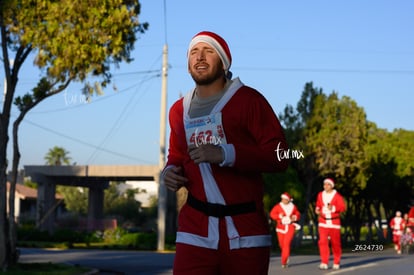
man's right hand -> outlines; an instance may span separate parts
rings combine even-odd
[[[181,188],[184,184],[188,182],[187,178],[183,176],[183,168],[181,167],[170,167],[172,168],[168,168],[164,174],[164,183],[167,187],[170,190],[175,192]]]

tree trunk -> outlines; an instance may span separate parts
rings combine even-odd
[[[367,215],[368,218],[367,219],[368,233],[365,239],[366,242],[368,243],[372,243],[373,239],[373,233],[372,229],[373,219],[372,213],[370,208],[371,204],[370,202],[366,202],[365,205],[365,211]]]
[[[8,265],[8,261],[7,257],[9,254],[8,248],[9,246],[8,233],[7,235],[8,229],[7,210],[6,206],[7,198],[7,154],[8,132],[8,117],[5,118],[5,114],[1,114],[0,121],[0,270],[6,271]]]
[[[20,67],[26,56],[20,56],[21,52],[16,53],[15,57],[16,61],[12,64],[9,59],[9,55],[7,49],[8,45],[6,28],[3,23],[4,22],[2,13],[0,13],[1,46],[5,76],[6,80],[5,87],[6,92],[4,98],[2,113],[0,113],[0,269],[5,271],[9,265],[9,258],[11,254],[9,250],[10,246],[8,230],[7,207],[7,169],[8,165],[7,154],[7,147],[9,139],[8,131],[9,129],[11,108],[17,83],[17,74]]]
[[[18,128],[26,113],[27,112],[21,112],[19,116],[16,120],[13,125],[13,156],[12,171],[10,183],[9,200],[9,232],[8,230],[10,244],[9,259],[9,264],[13,265],[17,263],[19,255],[17,249],[16,250],[17,244],[17,235],[16,231],[15,210],[15,196],[16,186],[18,175],[18,166],[20,159],[20,154],[18,140]]]

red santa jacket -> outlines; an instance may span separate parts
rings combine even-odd
[[[414,207],[413,205],[410,209],[410,210],[408,214],[408,222],[407,226],[414,227]]]
[[[273,207],[270,213],[270,217],[274,220],[276,221],[276,232],[283,233],[281,234],[285,234],[290,230],[295,230],[296,228],[295,221],[298,221],[300,218],[300,213],[296,206],[291,202],[287,204],[280,202]]]
[[[405,220],[401,217],[393,217],[390,222],[390,226],[393,230],[393,235],[402,235],[403,229],[404,229],[406,224]]]
[[[190,104],[194,91],[177,101],[170,109],[169,118],[170,125],[169,152],[166,167],[173,166],[183,166],[185,175],[189,180],[185,186],[193,198],[199,201],[217,204],[232,205],[249,202],[255,202],[255,212],[225,217],[227,231],[231,249],[251,247],[271,246],[271,240],[268,225],[262,202],[264,191],[262,172],[273,172],[286,170],[288,164],[286,159],[278,160],[276,153],[277,148],[287,149],[285,138],[280,123],[271,107],[264,97],[255,90],[242,84],[237,77],[232,83],[209,115],[204,117],[190,119],[188,113]],[[187,203],[181,209],[178,219],[178,229],[176,242],[185,243],[197,246],[218,249],[218,218],[207,215],[195,209]],[[231,167],[205,163],[196,164],[191,159],[187,151],[189,144],[201,143],[209,140],[219,141],[235,157]],[[214,127],[209,130],[205,127]]]
[[[316,203],[316,207],[320,212],[318,222],[319,227],[331,228],[335,228],[340,229],[341,222],[340,221],[340,214],[346,210],[346,206],[343,197],[334,189],[330,194],[325,191],[319,192],[317,198]],[[328,208],[329,205],[332,205],[332,209],[330,211]]]

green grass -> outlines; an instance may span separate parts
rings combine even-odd
[[[62,264],[55,264],[48,262],[50,263],[19,263],[15,266],[11,267],[5,272],[0,272],[0,274],[15,275],[46,275],[50,274],[57,275],[78,275],[90,271],[90,269],[78,266],[74,266]]]

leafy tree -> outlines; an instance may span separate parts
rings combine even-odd
[[[305,85],[300,99],[295,109],[290,105],[286,106],[283,113],[279,115],[280,119],[285,131],[286,137],[290,146],[295,146],[300,145],[301,141],[303,141],[303,135],[308,122],[312,115],[316,100],[317,96],[322,95],[324,91],[320,88],[314,88],[312,82],[305,83]]]
[[[395,160],[397,164],[397,175],[401,177],[413,177],[414,175],[414,131],[409,131],[402,129],[395,129],[389,136],[389,141],[392,145],[392,151],[391,153]]]
[[[367,201],[367,211],[369,224],[375,224],[374,219],[382,220],[384,218],[389,221],[395,214],[396,209],[404,212],[408,211],[411,201],[414,197],[414,132],[400,129],[397,129],[392,132],[377,128],[375,124],[372,124],[369,131],[369,141],[366,148],[367,159],[369,166],[366,172],[367,181],[367,185],[362,194]],[[384,236],[379,235],[380,239]]]
[[[281,122],[285,129],[286,138],[288,139],[289,148],[303,151],[303,158],[297,159],[291,159],[291,166],[296,172],[298,181],[303,185],[305,191],[304,207],[300,210],[306,215],[302,215],[300,223],[303,225],[307,217],[306,213],[310,213],[311,217],[314,213],[309,209],[312,200],[319,188],[316,187],[318,172],[315,165],[314,155],[306,143],[305,136],[309,122],[314,110],[317,97],[323,94],[323,89],[314,87],[312,82],[310,82],[305,84],[301,97],[295,109],[290,105],[285,106],[284,113],[279,115]],[[315,215],[312,220],[316,220]],[[300,235],[303,233],[301,229]]]
[[[64,203],[67,210],[76,213],[80,215],[84,215],[87,214],[88,206],[88,192],[87,188],[83,187],[69,186],[64,186],[58,185],[56,191],[64,197]]]
[[[335,178],[337,182],[336,186],[346,198],[348,209],[344,217],[346,228],[345,240],[351,237],[355,241],[359,241],[362,224],[368,222],[370,231],[375,220],[385,217],[389,220],[394,214],[396,210],[407,211],[414,198],[414,132],[401,129],[397,129],[390,133],[384,129],[378,129],[374,123],[367,121],[364,110],[348,97],[339,98],[335,91],[329,95],[323,94],[322,89],[314,88],[312,82],[306,84],[304,90],[296,108],[287,105],[283,114],[279,115],[289,143],[289,147],[303,150],[303,159],[291,159],[291,166],[296,172],[296,176],[292,173],[284,176],[283,182],[291,182],[297,177],[299,183],[303,184],[306,189],[305,211],[303,217],[309,217],[316,222],[317,218],[313,211],[311,203],[316,195],[321,189],[321,182],[323,177],[330,176]],[[270,190],[266,197],[273,198],[277,188],[267,184],[266,191]],[[378,228],[379,238],[382,238],[381,228]],[[368,237],[372,238],[372,231]],[[283,189],[287,187],[282,184]]]
[[[111,215],[115,216],[122,222],[132,222],[135,226],[143,222],[142,220],[143,216],[141,213],[141,202],[135,200],[135,194],[142,192],[144,191],[138,188],[136,189],[128,189],[124,192],[120,192],[118,188],[120,182],[111,182],[108,189],[105,190],[104,197],[104,211],[105,215]]]
[[[365,154],[364,150],[367,140],[367,125],[366,116],[363,108],[357,106],[356,102],[345,96],[340,99],[334,91],[329,96],[319,95],[316,100],[314,110],[311,118],[308,123],[305,135],[306,143],[314,158],[318,174],[325,177],[328,176],[334,177],[336,182],[336,187],[347,199],[348,208],[345,214],[345,223],[351,226],[351,232],[355,239],[359,241],[359,236],[360,228],[364,214],[360,210],[363,205],[360,196],[360,192],[365,186],[364,170],[365,166]]]
[[[313,211],[312,203],[316,195],[321,189],[322,178],[328,176],[334,177],[338,183],[337,187],[348,198],[349,210],[346,217],[348,221],[357,224],[362,215],[354,215],[360,205],[361,199],[356,197],[364,185],[364,168],[366,167],[364,147],[367,139],[367,123],[364,110],[348,97],[339,98],[335,92],[327,96],[320,88],[314,88],[312,82],[306,84],[300,100],[297,105],[296,109],[288,105],[280,116],[282,122],[286,128],[286,132],[289,142],[289,146],[303,151],[303,159],[292,159],[292,166],[297,172],[299,180],[306,188],[306,196],[304,213],[309,215],[302,215],[304,220],[308,216],[316,223],[317,218]],[[350,219],[356,217],[356,222]]]
[[[364,165],[364,148],[367,138],[367,125],[366,116],[363,108],[358,107],[356,103],[348,97],[344,97],[340,100],[335,92],[327,97],[323,95],[318,96],[313,114],[308,124],[308,128],[306,134],[306,144],[314,154],[318,171],[322,175],[331,175],[335,177],[339,183],[339,187],[351,186],[349,180],[358,178]]]
[[[69,152],[62,147],[55,146],[51,149],[50,149],[44,158],[46,162],[47,165],[50,165],[59,166],[63,164],[69,165],[70,163],[70,161]]]
[[[95,91],[100,92],[101,86],[105,87],[110,81],[111,77],[110,70],[112,65],[131,61],[130,55],[137,37],[137,33],[143,33],[148,27],[147,23],[142,24],[137,20],[140,12],[140,5],[138,1],[128,0],[95,1],[69,0],[56,1],[44,0],[35,1],[27,0],[1,0],[0,5],[0,24],[2,61],[4,66],[7,88],[2,111],[0,115],[0,247],[0,267],[4,269],[17,262],[15,225],[14,220],[14,196],[18,165],[20,158],[20,154],[18,146],[18,128],[25,115],[40,102],[48,97],[61,92],[73,81],[80,81],[85,83],[84,93],[90,95]],[[41,69],[43,75],[35,88],[23,96],[14,98],[20,69],[30,54],[34,54],[34,64]],[[10,121],[10,115],[13,101],[18,108],[20,113],[13,124],[13,151],[12,174],[9,204],[9,215],[6,214],[7,147],[9,138],[8,133]],[[89,75],[96,77],[96,86],[86,81]],[[13,52],[15,57],[10,57]]]
[[[142,207],[142,202],[135,200],[135,195],[142,193],[146,193],[146,190],[138,188],[121,191],[118,186],[121,182],[111,182],[109,188],[105,190],[105,199],[104,212],[106,216],[115,216],[120,224],[124,227],[132,227],[136,229],[148,231],[152,231],[156,230],[156,219],[158,212],[158,208],[157,197],[153,196],[150,199],[150,203],[149,207]]]

